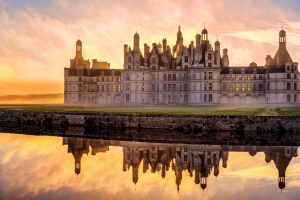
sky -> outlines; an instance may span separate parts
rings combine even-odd
[[[204,22],[209,34],[209,39],[213,44],[218,38],[221,43],[221,48],[229,48],[230,66],[248,66],[250,62],[254,61],[259,65],[264,65],[266,55],[274,56],[278,47],[278,33],[282,27],[287,31],[287,46],[293,61],[300,62],[300,11],[300,3],[296,0],[288,0],[284,1],[276,0],[212,0],[208,1],[202,0],[149,0],[145,1],[135,0],[91,0],[87,1],[77,0],[0,0],[0,95],[15,94],[30,94],[63,93],[63,68],[69,66],[70,59],[75,56],[75,42],[79,37],[83,43],[83,55],[85,59],[96,59],[110,62],[112,68],[123,68],[123,44],[133,45],[133,34],[137,31],[140,35],[141,48],[146,41],[150,47],[153,42],[158,42],[166,37],[170,46],[174,45],[176,38],[177,26],[181,25],[185,44],[188,45],[203,28]]]

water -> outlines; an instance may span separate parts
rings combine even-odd
[[[97,140],[91,139],[69,138],[7,134],[0,134],[0,199],[150,199],[268,199],[300,199],[300,160],[298,156],[298,147],[273,147],[239,146],[167,144]]]

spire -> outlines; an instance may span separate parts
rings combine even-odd
[[[139,46],[139,42],[140,38],[138,33],[136,32],[134,35],[134,51],[139,52],[140,52]]]

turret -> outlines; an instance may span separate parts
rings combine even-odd
[[[76,57],[81,58],[83,58],[82,53],[82,44],[81,40],[77,40],[76,45]]]
[[[282,29],[279,33],[279,45],[280,47],[284,47],[285,49],[286,45],[286,32],[283,30]]]
[[[167,41],[164,37],[163,42],[163,53],[165,53],[167,49]]]
[[[217,54],[220,54],[220,42],[217,40],[215,43],[215,50]]]
[[[181,30],[181,26],[179,24],[178,28],[177,37],[177,42],[176,43],[177,45],[181,45],[182,47],[183,43],[183,38]]]
[[[202,35],[198,34],[196,36],[196,48],[199,49],[201,44],[201,36]]]
[[[228,49],[224,48],[226,49],[223,49],[223,54],[222,59],[224,68],[225,67],[229,67],[229,62]]]
[[[132,49],[136,52],[140,52],[139,46],[139,42],[140,38],[138,33],[136,32],[134,35],[134,49]]]
[[[272,61],[272,57],[269,55],[267,55],[265,61],[266,59],[266,63],[265,66],[271,66]]]
[[[202,33],[202,40],[203,42],[207,42],[208,40],[208,33],[207,29],[203,28],[205,29],[203,29],[201,35]]]

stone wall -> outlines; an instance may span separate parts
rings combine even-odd
[[[126,128],[151,129],[165,129],[181,131],[182,130],[201,132],[202,131],[235,131],[241,129],[245,131],[256,131],[259,129],[269,130],[279,128],[283,128],[286,130],[291,130],[294,132],[300,132],[300,117],[281,117],[283,116],[275,117],[271,116],[267,117],[259,116],[209,116],[189,116],[159,115],[133,114],[96,113],[82,113],[60,112],[39,112],[15,110],[5,110],[0,112],[0,124],[4,125],[8,123],[12,123],[17,125],[28,124],[34,125],[53,126],[59,125],[62,126],[74,126],[97,127],[107,127],[119,129]]]

